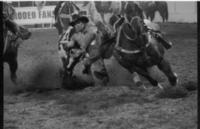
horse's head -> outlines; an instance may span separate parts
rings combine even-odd
[[[142,19],[138,16],[136,16],[132,18],[130,22],[131,28],[136,32],[138,36],[142,33],[144,32],[144,24],[143,19]]]
[[[125,39],[126,39],[130,42],[132,42],[136,40],[137,38],[137,34],[136,30],[132,28],[132,27],[129,23],[126,23],[122,24],[122,27],[120,31],[123,32],[120,34],[123,34]]]
[[[143,27],[143,23],[141,18],[139,17],[136,17],[132,18],[132,19],[130,23],[125,22],[127,23],[122,24],[121,28],[120,28],[118,33],[117,42],[122,48],[127,49],[124,51],[131,50],[131,51],[126,52],[129,53],[135,53],[141,51],[145,46],[147,42],[146,43],[146,38],[144,34]]]
[[[140,47],[144,47],[147,42],[146,32],[145,31],[143,19],[142,19],[138,16],[136,16],[132,18],[130,23],[131,29],[132,30],[135,32],[136,36],[136,41],[140,43],[138,44]]]

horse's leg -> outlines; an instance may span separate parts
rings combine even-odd
[[[163,58],[163,60],[157,65],[160,70],[167,76],[169,81],[172,86],[173,86],[177,85],[178,81],[177,74],[173,72],[171,67],[169,61],[167,61],[167,60]]]
[[[133,77],[133,81],[137,87],[141,87],[145,89],[146,89],[145,85],[143,83],[140,78],[139,74],[137,72],[133,72],[132,77]]]
[[[135,71],[146,78],[153,86],[157,86],[162,89],[164,88],[157,82],[159,81],[157,81],[151,77],[147,71],[148,70],[144,70],[136,66],[132,67],[133,69],[130,71],[135,72]]]
[[[11,59],[13,60],[9,60],[8,62],[11,74],[10,73],[10,77],[12,81],[12,82],[16,84],[17,82],[17,77],[16,73],[18,66],[17,59]]]
[[[133,75],[133,80],[137,87],[138,85],[138,87],[141,86],[143,84],[137,72],[133,72],[132,77]]]

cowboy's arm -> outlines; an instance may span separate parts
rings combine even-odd
[[[66,40],[61,40],[60,42],[62,45],[63,43],[65,47],[70,48],[74,46],[75,44],[75,40],[76,42],[75,36],[72,36],[70,41]]]

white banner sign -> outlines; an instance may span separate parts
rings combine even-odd
[[[55,6],[45,6],[40,10],[39,11],[37,7],[23,7],[15,8],[17,15],[15,20],[18,24],[23,25],[28,25],[39,24],[48,23],[53,24],[55,21],[53,12],[55,8]]]

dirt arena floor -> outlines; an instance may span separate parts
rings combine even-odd
[[[179,87],[182,87],[182,97],[163,96],[151,97],[161,91],[157,87],[153,87],[143,78],[148,90],[142,91],[137,89],[132,82],[131,75],[123,68],[119,66],[113,58],[105,61],[110,78],[109,86],[93,87],[88,87],[82,90],[72,91],[62,89],[54,90],[49,89],[61,87],[61,81],[59,77],[59,69],[61,65],[57,50],[57,32],[55,29],[37,30],[32,31],[32,37],[21,45],[19,49],[19,68],[17,73],[20,82],[18,86],[13,85],[9,77],[8,65],[4,63],[4,129],[197,129],[197,91],[192,89],[192,87],[197,87],[197,24],[186,24],[167,23],[161,24],[161,28],[165,33],[167,38],[173,42],[173,48],[166,51],[166,57],[170,61],[174,71],[179,75]],[[168,82],[165,76],[156,69],[154,72],[154,76],[159,79],[160,83],[164,86],[169,86]],[[76,67],[76,74],[87,80],[91,80],[91,78],[80,74],[82,69],[81,64]]]

